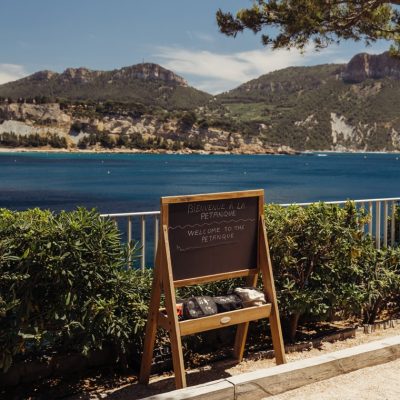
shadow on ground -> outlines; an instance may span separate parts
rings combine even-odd
[[[174,377],[170,375],[161,375],[159,376],[153,376],[150,381],[149,385],[145,385],[141,384],[136,381],[108,391],[106,397],[104,392],[98,395],[88,392],[66,397],[69,400],[92,400],[98,398],[106,398],[110,400],[121,400],[126,399],[133,400],[137,400],[154,395],[175,390],[175,384]],[[205,368],[189,371],[187,374],[187,386],[193,386],[212,381],[229,377],[232,375],[225,371],[238,363],[234,360],[226,360],[215,363],[212,368]]]

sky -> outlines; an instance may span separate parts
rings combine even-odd
[[[44,0],[0,0],[0,84],[21,78],[37,71],[46,69],[61,72],[69,67],[85,67],[98,70],[111,70],[143,62],[157,63],[185,78],[191,86],[215,94],[232,89],[247,81],[269,72],[286,67],[348,62],[352,56],[360,52],[380,53],[388,49],[389,44],[380,42],[367,47],[362,43],[347,42],[316,52],[311,47],[303,55],[295,50],[272,51],[261,45],[261,37],[250,32],[231,38],[219,33],[215,17],[216,11],[220,8],[225,11],[234,11],[252,5],[250,0]]]

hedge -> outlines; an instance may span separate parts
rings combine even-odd
[[[100,217],[97,212],[80,208],[75,211],[57,214],[37,209],[19,212],[0,209],[0,370],[6,371],[14,361],[72,351],[85,353],[110,345],[121,360],[125,355],[140,354],[150,295],[152,271],[148,269],[144,273],[127,267],[136,246],[122,244],[120,232],[112,220]],[[351,202],[344,207],[319,203],[305,208],[293,206],[287,208],[271,205],[265,206],[266,224],[282,320],[287,340],[294,340],[299,322],[330,320],[337,318],[352,318],[371,324],[381,313],[396,313],[399,305],[400,271],[400,252],[397,248],[376,250],[371,239],[360,231],[359,226],[367,221],[368,216],[357,210]],[[237,279],[204,285],[179,289],[178,296],[185,297],[190,294],[221,294],[238,284]],[[166,341],[161,330],[159,340]]]
[[[294,340],[299,319],[306,317],[320,321],[331,320],[336,317],[362,319],[364,323],[373,323],[377,315],[396,295],[400,286],[400,250],[396,248],[392,249],[376,250],[372,238],[359,230],[370,218],[365,212],[356,208],[353,203],[349,202],[343,207],[321,203],[313,204],[305,208],[295,205],[285,208],[274,205],[265,206],[266,224],[281,316],[286,335],[289,339]],[[394,311],[399,303],[394,302],[390,311]]]
[[[117,353],[125,354],[129,346],[140,346],[146,317],[151,278],[149,272],[143,275],[136,271],[127,269],[129,248],[121,244],[120,232],[110,219],[101,218],[97,212],[81,209],[71,212],[62,212],[58,215],[37,209],[21,212],[14,212],[3,209],[0,213],[0,369],[7,370],[16,356],[39,356],[53,352],[78,351],[86,354],[91,350],[100,348],[106,343],[114,346]]]

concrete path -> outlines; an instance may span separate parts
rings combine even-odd
[[[349,400],[373,400],[377,399],[382,400],[400,400],[400,360],[396,360],[388,363],[355,371],[347,374],[338,376],[330,379],[305,386],[281,394],[266,398],[264,400]]]

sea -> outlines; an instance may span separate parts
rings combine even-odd
[[[298,155],[196,155],[77,153],[33,153],[0,153],[0,207],[21,210],[36,207],[56,211],[73,209],[79,206],[96,209],[102,213],[114,213],[159,210],[160,197],[165,196],[256,189],[264,189],[266,201],[273,203],[292,203],[392,197],[400,197],[400,154],[366,153],[310,153]]]

